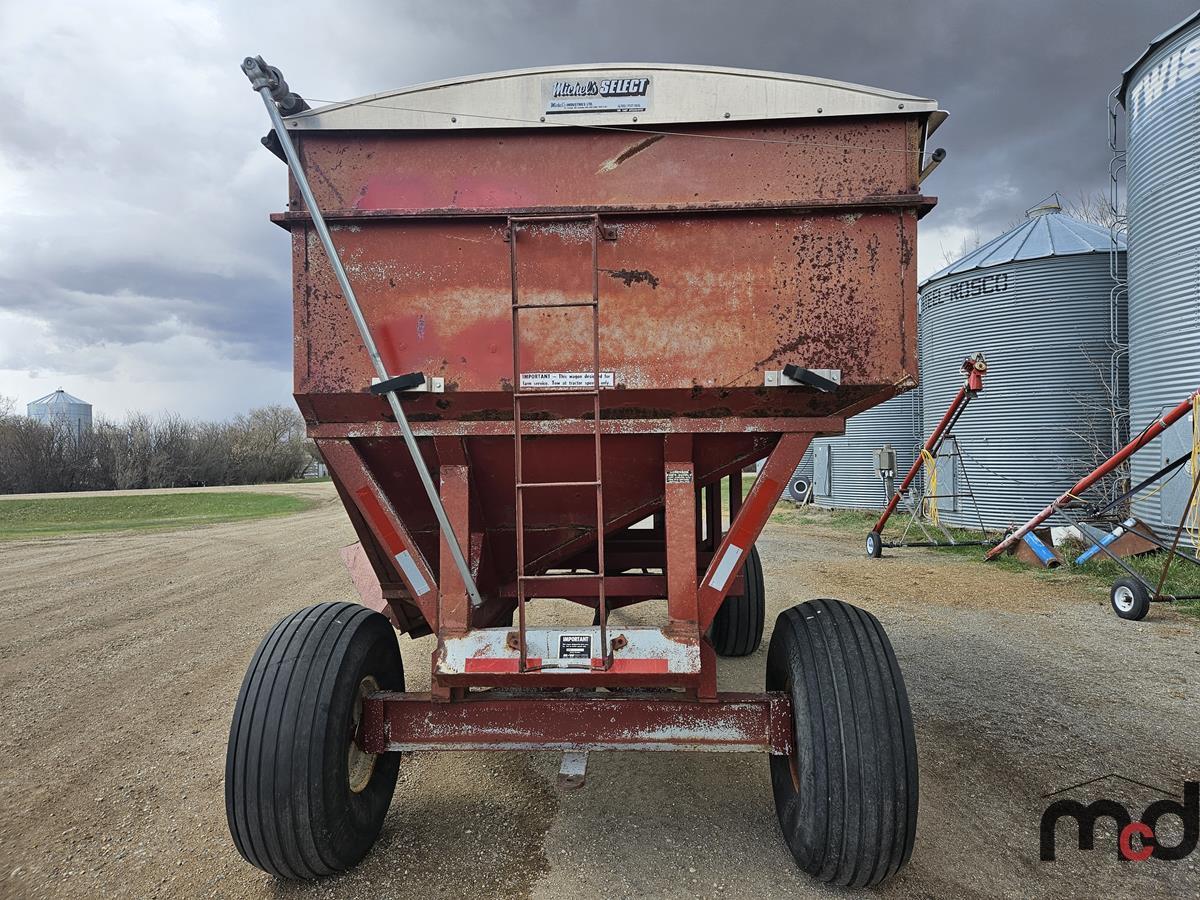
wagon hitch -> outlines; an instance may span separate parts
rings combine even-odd
[[[438,521],[440,529],[473,606],[482,607],[482,600],[472,574],[398,397],[398,384],[389,373],[380,355],[316,199],[313,194],[295,147],[283,121],[282,113],[293,114],[307,109],[308,105],[289,89],[279,70],[258,57],[246,57],[241,65],[253,88],[262,98],[272,124],[273,132],[312,219],[313,224],[378,377],[415,467]],[[404,561],[400,552],[397,562],[403,572],[407,572]],[[414,597],[425,593],[409,583]]]

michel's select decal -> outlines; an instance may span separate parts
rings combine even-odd
[[[545,105],[544,110],[546,114],[609,112],[643,112],[648,109],[651,89],[651,80],[649,76],[587,79],[561,79],[547,80],[544,85]]]

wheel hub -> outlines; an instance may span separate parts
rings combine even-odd
[[[1134,605],[1134,598],[1133,593],[1129,588],[1122,585],[1115,590],[1113,598],[1114,603],[1122,612],[1128,612],[1132,610]]]
[[[352,709],[348,753],[348,777],[350,790],[354,793],[359,793],[365,789],[370,782],[378,755],[362,750],[356,739],[361,725],[363,701],[366,697],[379,690],[379,684],[373,676],[368,675],[360,681]]]

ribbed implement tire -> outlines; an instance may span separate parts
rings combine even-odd
[[[249,665],[235,708],[227,752],[225,786],[228,824],[236,847],[246,860],[276,877],[309,880],[349,869],[364,857],[378,837],[395,788],[400,754],[381,754],[360,778],[361,791],[351,790],[349,762],[355,704],[364,679],[373,678],[379,689],[404,691],[403,669],[395,632],[385,616],[353,603],[338,602],[313,605],[283,619],[263,640]]]
[[[728,595],[713,619],[709,635],[711,643],[718,655],[726,657],[746,656],[755,652],[761,644],[765,620],[765,588],[761,560],[756,547],[752,547],[745,564],[744,572],[745,592],[740,595]]]
[[[777,813],[784,836],[799,867],[820,881],[855,887],[879,884],[895,874],[910,858],[915,836],[918,805],[918,778],[916,744],[905,686],[892,647],[880,623],[872,614],[840,601],[819,599],[790,608],[778,616],[768,650],[767,690],[790,692],[793,706],[795,745],[793,757],[770,756],[770,767]]]

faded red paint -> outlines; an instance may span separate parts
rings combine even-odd
[[[470,606],[386,402],[366,392],[374,373],[334,277],[293,188],[291,210],[275,219],[293,233],[296,399],[318,440],[387,603],[402,629],[420,634],[429,625],[443,638],[481,627],[513,627],[519,573],[534,603],[561,596],[587,605],[665,599],[661,625],[673,638],[700,649],[700,670],[670,673],[663,660],[614,659],[606,671],[555,671],[553,660],[477,659],[434,676],[434,698],[373,697],[364,708],[364,739],[372,749],[396,744],[496,746],[516,732],[531,744],[628,745],[673,723],[711,726],[715,739],[652,739],[658,746],[721,750],[732,742],[783,753],[790,747],[790,707],[782,696],[722,697],[716,693],[715,654],[703,636],[728,591],[745,589],[740,567],[811,437],[841,432],[846,416],[881,402],[916,380],[916,221],[934,203],[917,189],[920,115],[792,120],[678,129],[736,141],[574,129],[434,132],[311,132],[295,135],[360,305],[389,371],[444,378],[445,392],[402,396],[425,465],[438,479],[484,603]],[[525,492],[522,526],[517,528],[513,395],[522,372],[591,372],[594,364],[615,381],[595,398],[522,398],[521,470],[526,481],[577,483]],[[620,701],[472,700],[465,687],[675,687],[687,695]],[[722,536],[716,502],[697,501],[697,492],[738,478],[743,467],[765,458],[767,466]],[[837,392],[765,387],[766,373],[789,364],[842,371]],[[415,601],[390,556],[409,547],[424,576],[445,586]],[[560,304],[594,299],[599,340],[594,343],[591,307],[523,310],[514,353],[513,304]],[[743,549],[741,559],[717,588],[711,578],[731,544]],[[606,578],[594,573],[602,530]],[[570,579],[546,580],[549,571],[575,572]],[[650,516],[653,529],[631,528]]]
[[[736,750],[788,755],[793,749],[790,697],[781,693],[754,694],[726,693],[704,702],[673,696],[623,696],[616,694],[605,697],[490,698],[485,694],[450,703],[435,702],[428,695],[381,693],[365,700],[359,742],[369,752],[398,750],[479,749],[489,750],[553,745],[561,749]]]

